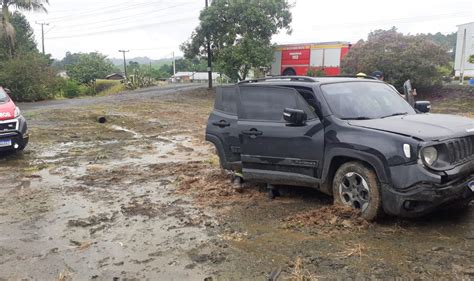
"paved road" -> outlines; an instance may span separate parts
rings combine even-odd
[[[201,88],[205,88],[207,84],[172,84],[172,85],[152,87],[133,91],[127,91],[115,95],[101,96],[94,96],[72,99],[52,100],[37,102],[20,103],[16,104],[24,111],[28,111],[47,108],[52,109],[77,106],[86,106],[109,101],[113,102],[122,101],[127,101],[137,99],[137,97],[142,98],[149,98],[161,96],[178,92],[181,90],[185,90]]]

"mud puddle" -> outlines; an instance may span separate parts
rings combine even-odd
[[[0,162],[2,167],[2,180],[0,210],[0,227],[2,231],[0,238],[0,277],[11,279],[53,280],[62,275],[70,276],[73,280],[122,278],[137,279],[153,278],[201,280],[208,276],[207,259],[197,258],[211,239],[206,228],[214,223],[213,214],[194,206],[190,197],[175,194],[175,179],[172,174],[155,175],[148,165],[192,161],[196,161],[207,148],[195,149],[190,147],[196,141],[190,135],[148,139],[145,143],[132,139],[125,141],[102,141],[91,143],[77,141],[61,143],[45,150],[32,153],[25,160],[23,156],[8,156],[8,161]],[[104,148],[122,146],[121,155],[84,161],[88,158],[84,151],[100,147]],[[12,172],[10,179],[5,176]]]

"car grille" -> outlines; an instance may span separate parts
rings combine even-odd
[[[0,123],[0,132],[11,131],[16,130],[17,122],[18,121],[14,121],[10,122],[4,122]]]
[[[462,163],[474,158],[474,136],[469,136],[467,137],[459,138],[451,140],[446,143],[448,150],[451,164],[457,164]]]

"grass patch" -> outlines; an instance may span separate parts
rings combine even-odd
[[[126,90],[126,88],[124,84],[120,83],[115,85],[110,88],[107,89],[100,92],[98,92],[98,94],[103,96],[117,94]]]

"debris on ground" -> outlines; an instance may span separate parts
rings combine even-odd
[[[99,214],[90,216],[90,217],[78,219],[72,219],[68,221],[68,226],[73,227],[88,227],[95,226],[102,223],[114,221],[116,213],[111,214],[105,213],[101,213]]]
[[[284,228],[291,228],[295,229],[307,227],[321,227],[317,230],[324,232],[326,231],[345,230],[349,231],[365,229],[369,227],[370,223],[363,219],[358,212],[351,208],[345,206],[335,205],[325,206],[295,214],[283,219],[284,224]]]

